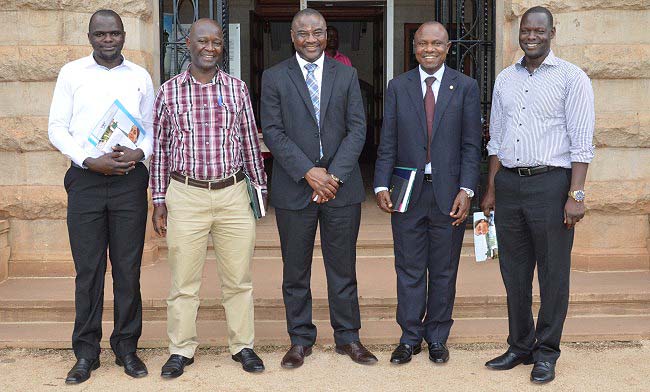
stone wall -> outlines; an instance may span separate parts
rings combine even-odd
[[[650,2],[646,0],[578,0],[553,1],[513,0],[504,2],[503,67],[510,65],[523,54],[518,48],[517,33],[520,19],[525,10],[535,5],[547,6],[555,16],[556,36],[552,46],[556,55],[580,66],[591,77],[595,95],[596,121],[595,139],[596,156],[589,169],[586,187],[587,195],[587,217],[577,226],[573,259],[574,268],[582,270],[612,270],[649,269],[650,203],[650,36],[647,25],[650,20]]]
[[[8,277],[8,263],[10,255],[9,236],[9,222],[6,220],[0,220],[0,283]]]
[[[51,146],[48,140],[47,125],[50,102],[59,69],[67,62],[90,54],[92,50],[87,40],[88,22],[93,12],[101,8],[111,8],[121,15],[127,32],[124,53],[128,59],[147,68],[152,74],[157,60],[153,57],[157,29],[154,14],[154,2],[150,0],[115,0],[95,1],[73,0],[5,0],[0,8],[0,24],[6,27],[0,31],[0,168],[0,219],[7,219],[11,225],[9,236],[12,251],[9,266],[9,276],[71,274],[73,271],[65,221],[66,207],[66,195],[62,185],[64,174],[69,166],[69,160]],[[157,258],[153,242],[145,247],[145,263]]]

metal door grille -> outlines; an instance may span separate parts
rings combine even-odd
[[[159,0],[159,18],[161,25],[160,32],[161,54],[160,59],[161,83],[182,72],[186,69],[190,61],[189,51],[185,43],[189,30],[189,26],[195,21],[201,18],[209,18],[214,20],[222,26],[224,38],[224,45],[222,67],[227,72],[229,68],[228,53],[228,0]]]

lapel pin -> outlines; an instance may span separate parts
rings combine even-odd
[[[453,84],[452,86],[451,84],[449,87],[450,90],[453,90],[454,88]]]

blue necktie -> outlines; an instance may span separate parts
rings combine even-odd
[[[309,63],[303,66],[307,71],[306,82],[309,92],[312,103],[314,108],[317,124],[319,128],[319,140],[320,158],[324,157],[323,156],[323,152],[322,143],[320,139],[320,106],[319,87],[314,73],[318,65],[313,63]]]

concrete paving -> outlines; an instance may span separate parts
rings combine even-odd
[[[377,346],[373,348],[380,361],[376,366],[356,365],[347,358],[335,353],[330,346],[318,346],[302,368],[286,371],[278,365],[286,347],[263,347],[258,350],[268,369],[262,374],[248,374],[222,350],[198,350],[195,364],[187,367],[184,375],[174,380],[164,380],[159,377],[160,368],[169,355],[164,349],[141,350],[141,356],[149,367],[150,375],[141,379],[131,379],[115,364],[112,352],[104,350],[101,357],[102,365],[86,383],[75,386],[65,386],[64,377],[75,360],[71,350],[0,350],[0,391],[54,391],[63,389],[85,391],[168,391],[173,390],[214,391],[430,391],[571,391],[650,391],[650,341],[622,343],[592,343],[564,345],[562,355],[558,363],[556,380],[544,386],[533,385],[529,380],[531,366],[520,366],[508,371],[491,371],[484,367],[484,361],[502,353],[505,347],[500,345],[451,345],[451,361],[441,366],[430,362],[425,351],[408,364],[399,366],[388,363],[392,346]]]

